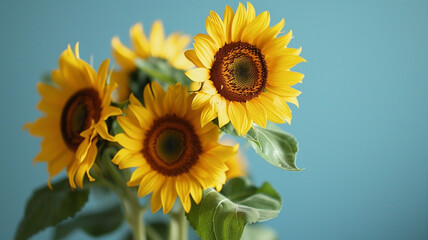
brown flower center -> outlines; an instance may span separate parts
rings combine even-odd
[[[215,60],[211,70],[211,79],[219,94],[228,100],[233,101],[244,102],[256,97],[264,90],[267,79],[267,65],[263,55],[257,47],[247,43],[241,42],[233,42],[226,45],[219,49],[215,56]]]
[[[167,176],[176,176],[186,172],[196,163],[202,150],[198,136],[196,135],[193,127],[187,120],[180,118],[175,115],[167,115],[159,119],[155,120],[150,129],[146,134],[143,145],[142,153],[149,164],[153,169]]]
[[[61,117],[61,130],[62,136],[68,148],[73,151],[76,151],[78,147],[84,138],[79,134],[83,131],[87,129],[91,126],[92,121],[97,122],[99,121],[101,112],[101,101],[99,97],[98,93],[95,89],[89,88],[88,89],[84,89],[77,92],[69,98],[63,109]]]

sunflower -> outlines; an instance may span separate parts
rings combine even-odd
[[[117,36],[113,37],[111,43],[113,48],[112,53],[115,60],[122,70],[118,71],[113,71],[111,79],[119,84],[117,95],[117,100],[122,101],[128,99],[129,95],[129,80],[136,74],[137,68],[135,61],[137,58],[146,59],[150,57],[162,59],[166,60],[169,64],[177,69],[187,70],[193,67],[192,63],[188,61],[184,55],[184,50],[190,42],[190,38],[189,36],[176,33],[171,34],[165,40],[163,26],[161,21],[158,20],[153,23],[149,39],[144,35],[142,23],[138,23],[131,27],[130,32],[130,37],[133,47],[133,51],[122,44]]]
[[[59,57],[59,69],[53,70],[51,75],[54,85],[39,83],[37,87],[42,98],[37,107],[46,114],[33,123],[29,123],[24,126],[33,135],[43,137],[40,153],[35,157],[34,162],[47,162],[47,168],[49,175],[48,184],[51,188],[50,179],[66,168],[71,188],[83,187],[83,180],[85,173],[90,181],[94,181],[89,172],[94,163],[97,153],[97,143],[99,136],[110,141],[114,141],[113,137],[109,135],[105,120],[110,116],[122,114],[120,109],[110,106],[111,94],[115,87],[111,84],[106,85],[106,81],[109,63],[108,59],[101,64],[97,72],[87,63],[79,58],[78,43],[75,47],[75,56],[69,46]]]
[[[191,208],[191,196],[196,203],[200,203],[203,189],[215,187],[219,192],[226,180],[225,173],[228,169],[225,162],[236,155],[238,145],[233,147],[220,145],[218,141],[219,134],[218,129],[212,122],[201,128],[200,119],[201,110],[191,110],[193,96],[188,96],[186,87],[182,87],[181,84],[171,85],[165,92],[159,84],[153,82],[144,88],[144,98],[145,108],[131,93],[129,108],[124,110],[125,115],[117,118],[119,125],[123,128],[124,133],[116,135],[117,142],[124,147],[115,156],[112,161],[121,169],[134,167],[138,168],[132,174],[128,186],[139,186],[138,195],[142,197],[151,193],[151,204],[152,212],[156,212],[162,207],[165,214],[170,211],[178,195],[186,212]]]
[[[270,27],[270,17],[268,12],[263,12],[256,17],[254,7],[248,2],[247,9],[240,3],[236,13],[227,5],[222,20],[216,12],[212,11],[206,21],[207,34],[199,34],[194,37],[194,50],[189,50],[185,52],[186,57],[198,67],[185,73],[191,80],[201,83],[200,91],[196,95],[192,104],[192,109],[202,109],[201,121],[203,125],[218,117],[219,127],[223,126],[229,122],[234,126],[239,135],[244,135],[251,127],[253,122],[265,128],[267,120],[277,123],[291,122],[291,112],[286,102],[297,104],[297,97],[301,92],[289,87],[301,81],[304,75],[299,73],[290,71],[290,68],[305,60],[299,56],[301,49],[288,48],[287,45],[292,37],[292,31],[281,37],[277,37],[284,25],[284,18],[276,26]]]

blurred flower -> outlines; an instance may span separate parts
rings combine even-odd
[[[264,12],[256,17],[254,7],[248,2],[247,9],[240,3],[236,13],[228,6],[226,6],[223,21],[216,12],[212,11],[206,21],[207,34],[199,34],[195,36],[194,50],[189,50],[185,52],[186,57],[198,67],[185,73],[193,81],[201,83],[201,90],[196,95],[192,104],[192,109],[202,109],[201,121],[203,125],[218,117],[220,128],[230,121],[235,128],[239,135],[244,135],[251,127],[253,122],[265,128],[267,120],[277,123],[291,122],[291,111],[286,102],[297,104],[297,97],[301,92],[289,87],[301,81],[304,75],[288,70],[305,59],[298,56],[302,49],[286,48],[292,37],[291,31],[282,37],[277,37],[284,25],[283,19],[277,25],[270,27],[270,16],[268,12]]]
[[[152,57],[166,60],[169,64],[178,69],[186,70],[191,68],[194,65],[186,59],[184,55],[184,50],[188,45],[191,37],[177,33],[170,34],[165,40],[163,26],[161,21],[158,20],[153,23],[149,40],[143,32],[143,27],[141,23],[138,23],[131,27],[130,32],[130,37],[133,47],[133,51],[122,44],[117,36],[113,37],[111,43],[113,48],[112,53],[115,60],[122,70],[113,72],[111,80],[119,84],[118,93],[118,101],[122,101],[129,98],[129,89],[128,85],[130,77],[137,69],[135,62],[137,58],[145,59]]]
[[[233,158],[231,158],[225,162],[227,163],[226,164],[229,169],[227,170],[226,175],[226,179],[229,180],[233,178],[240,177],[246,177],[248,174],[248,166],[247,161],[244,155],[239,151],[238,152]],[[225,145],[232,146],[236,144],[234,141],[227,139],[223,140],[223,139],[219,141]]]
[[[144,99],[145,107],[131,94],[129,108],[124,110],[125,115],[117,118],[119,124],[125,132],[117,135],[116,139],[124,148],[119,151],[112,161],[119,165],[119,169],[137,167],[128,183],[129,187],[139,185],[138,195],[142,197],[152,192],[151,201],[152,212],[156,212],[163,206],[163,213],[168,213],[172,207],[178,195],[186,212],[190,212],[191,204],[190,194],[196,203],[200,203],[203,189],[215,186],[219,192],[226,180],[225,173],[228,169],[225,162],[236,154],[239,145],[233,147],[220,145],[218,141],[219,134],[217,126],[210,122],[201,128],[200,119],[200,111],[191,110],[192,96],[188,96],[187,89],[179,84],[170,86],[166,93],[158,83],[154,82],[144,88]]]
[[[226,176],[227,180],[238,177],[243,177],[247,176],[246,168],[246,164],[245,159],[242,154],[238,152],[238,154],[233,158],[229,159],[226,163],[226,164],[229,169],[226,173]]]
[[[42,98],[37,106],[40,111],[44,112],[45,116],[40,118],[33,123],[29,123],[24,126],[33,135],[43,137],[41,144],[41,152],[35,157],[34,162],[46,162],[49,175],[48,183],[50,187],[50,179],[66,168],[70,186],[76,189],[76,183],[79,187],[83,187],[83,180],[85,173],[90,181],[95,180],[90,176],[89,171],[93,165],[97,154],[97,148],[96,144],[99,136],[110,141],[114,141],[113,137],[109,135],[105,120],[110,116],[121,114],[121,110],[110,106],[111,94],[115,87],[111,84],[106,85],[107,72],[109,63],[108,59],[101,64],[97,72],[87,63],[79,58],[78,43],[75,47],[75,56],[69,45],[59,58],[59,69],[53,70],[51,76],[55,86],[43,83],[38,83],[38,90]]]

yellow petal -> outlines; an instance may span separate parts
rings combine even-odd
[[[111,106],[107,106],[103,108],[101,114],[102,118],[100,119],[105,120],[111,116],[115,116],[123,114],[122,113],[121,109],[116,107]]]
[[[109,59],[105,59],[101,64],[98,69],[97,74],[96,85],[99,92],[102,93],[104,92],[104,89],[106,85],[107,75],[109,67],[109,64],[110,60]]]
[[[281,31],[284,26],[285,22],[283,18],[280,22],[271,28],[268,28],[263,31],[259,36],[257,39],[257,46],[264,46],[270,41],[276,37]]]
[[[204,157],[205,155],[207,160],[203,162],[207,162],[211,164],[216,164],[220,167],[224,169],[228,167],[224,164],[229,158],[235,157],[239,148],[239,144],[235,144],[234,146],[229,146],[217,144],[214,145],[204,153]],[[208,160],[212,158],[219,159],[218,161],[208,161]],[[218,164],[221,163],[220,165]]]
[[[256,15],[254,7],[250,2],[247,2],[247,22],[249,23],[253,20],[255,19],[255,13]]]
[[[129,95],[129,76],[127,72],[121,71],[113,71],[110,76],[110,81],[112,84],[116,84],[119,86],[118,87],[112,94],[114,101],[118,102],[122,102],[128,99]]]
[[[245,28],[246,22],[247,21],[245,7],[241,4],[243,3],[239,3],[239,5],[233,20],[232,23],[231,36],[232,34],[232,42],[237,42],[241,40],[241,35],[244,28]]]
[[[283,99],[280,98],[270,93],[261,93],[258,98],[252,99],[257,101],[265,107],[267,114],[267,118],[271,121],[277,123],[284,123],[284,121],[290,122],[291,120],[291,111],[288,106]]]
[[[213,120],[217,117],[217,113],[214,110],[210,105],[206,105],[203,110],[201,114],[201,127],[205,126],[207,124]]]
[[[150,167],[144,166],[136,169],[132,174],[129,181],[127,182],[127,186],[136,186],[140,184],[142,179],[148,172],[152,171],[152,169]],[[118,159],[117,163],[119,161]],[[115,164],[117,164],[116,161]]]
[[[115,137],[119,144],[125,147],[131,151],[134,152],[140,152],[143,148],[143,142],[129,137],[129,136],[123,133],[121,133],[115,136]]]
[[[243,107],[241,103],[231,101],[230,103],[229,101],[228,114],[231,122],[238,134],[239,135],[245,135],[246,133],[249,129],[248,125],[250,125],[247,117],[245,108]]]
[[[131,27],[130,32],[130,36],[132,44],[138,56],[142,58],[146,58],[150,53],[150,49],[149,42],[145,35],[143,31],[143,25],[140,23],[136,23],[135,25]]]
[[[116,37],[113,37],[111,42],[113,50],[112,49],[112,54],[119,66],[126,71],[130,72],[137,68],[134,62],[136,58],[136,57],[135,53],[130,50],[130,49],[126,47],[120,42],[119,38],[115,36]]]
[[[184,53],[187,59],[192,62],[195,66],[199,68],[204,67],[203,65],[199,59],[196,55],[196,54],[195,50],[186,50],[188,51],[184,51],[186,52]]]
[[[199,204],[202,198],[202,190],[200,186],[197,182],[197,180],[190,175],[189,177],[190,179],[190,183],[189,181],[190,187],[190,193],[192,197],[196,204]]]
[[[176,199],[177,195],[176,189],[175,188],[175,184],[173,179],[174,178],[168,177],[162,187],[161,192],[161,200],[163,207],[163,213],[166,214],[170,211]]]
[[[58,174],[73,160],[73,155],[65,152],[62,153],[64,154],[59,155],[54,159],[48,163],[47,170],[49,174],[50,178],[57,175]]]
[[[68,149],[67,151],[65,145],[61,146],[57,146],[57,142],[53,142],[53,140],[48,139],[44,138],[41,143],[41,151],[35,156],[34,161],[35,162],[49,162],[53,161],[58,158],[62,155],[68,153]]]
[[[229,116],[228,115],[228,101],[221,97],[221,102],[218,108],[218,118],[219,126],[220,128],[227,124],[230,120]]]
[[[296,97],[300,95],[301,93],[301,91],[299,91],[290,87],[283,86],[281,87],[276,87],[269,84],[268,85],[267,83],[266,88],[268,91],[269,92],[284,98],[291,97]]]
[[[191,169],[189,170],[190,174],[189,175],[193,176],[199,183],[202,187],[204,189],[210,187],[212,187],[212,185],[209,178],[210,178],[211,173],[207,171],[204,167],[197,163],[198,164],[193,165]],[[195,198],[195,196],[191,195]]]
[[[163,26],[161,21],[158,20],[153,23],[150,35],[150,47],[152,55],[152,56],[159,57],[160,57],[162,52],[162,48],[164,44],[164,39],[165,39],[164,35],[164,31]]]
[[[144,91],[144,101],[145,107],[149,109],[153,112],[155,111],[155,106],[154,108],[155,100],[160,102],[162,98],[163,100],[164,91],[162,87],[157,83],[155,82],[151,82],[151,83],[146,85]]]
[[[135,119],[136,121],[132,120],[134,121],[134,125],[140,127],[143,131],[147,130],[150,126],[153,119],[152,113],[146,109],[142,107],[135,105],[130,105],[128,106],[129,112],[126,113],[128,117]]]
[[[230,43],[232,38],[231,32],[233,19],[234,17],[234,13],[231,7],[227,5],[226,6],[224,12],[223,23],[224,23],[226,38],[227,43]]]
[[[209,45],[203,42],[196,42],[193,44],[195,51],[195,52],[199,60],[200,60],[204,67],[210,69],[214,60],[214,53]]]
[[[297,72],[289,71],[281,71],[279,72],[275,72],[269,73],[267,82],[272,86],[275,87],[280,87],[291,86],[300,82],[301,82],[305,75]]]
[[[299,103],[296,97],[288,97],[290,98],[286,98],[285,101],[288,102],[292,103],[293,104],[297,107],[299,107]]]
[[[142,178],[141,183],[138,190],[138,196],[141,197],[148,195],[151,192],[160,188],[156,187],[162,184],[162,182],[158,181],[164,178],[160,177],[159,177],[156,175],[160,174],[155,171],[150,171]]]
[[[218,93],[216,88],[213,83],[213,81],[208,81],[204,82],[202,87],[201,92],[211,95],[214,95]]]
[[[76,188],[76,184],[74,178],[76,171],[77,171],[78,163],[75,158],[76,157],[73,157],[71,162],[69,166],[67,166],[67,174],[69,179],[69,183],[72,189],[74,189]],[[53,188],[50,185],[50,179],[49,177],[48,183],[51,189]]]
[[[265,29],[269,27],[270,19],[269,13],[266,11],[259,15],[252,21],[247,25],[243,31],[241,39],[246,42],[250,43],[251,44],[255,43],[256,38],[260,35],[260,33],[264,31]]]
[[[176,183],[175,182],[176,191],[186,212],[189,212],[190,210],[191,205],[189,200],[190,187],[190,183],[189,185],[190,180],[188,176],[184,174],[182,175],[177,176]]]
[[[23,126],[29,130],[30,134],[37,136],[45,136],[49,129],[60,131],[60,118],[52,118],[45,117],[37,119],[34,123],[29,123]]]
[[[37,85],[37,89],[39,93],[42,97],[42,100],[50,105],[54,106],[58,108],[62,108],[65,104],[67,97],[68,94],[61,89],[59,89],[56,87],[48,84],[42,83],[38,83]]]
[[[301,46],[299,49],[285,47],[285,45],[281,43],[275,44],[277,43],[273,44],[268,44],[270,45],[263,48],[266,55],[266,61],[269,61],[274,58],[281,55],[294,55],[299,56],[302,50]],[[278,40],[277,38],[275,41]]]
[[[223,46],[225,42],[225,30],[223,22],[216,12],[212,11],[211,11],[209,16],[206,20],[206,28],[208,33],[212,38],[215,42],[216,44],[219,48]]]
[[[193,97],[192,106],[192,110],[196,110],[201,108],[208,104],[210,99],[212,96],[205,93],[196,93],[194,99]]]
[[[205,34],[197,34],[194,38],[195,42],[200,43],[198,44],[203,44],[204,46],[208,46],[212,53],[216,53],[221,46],[217,45],[215,40],[210,36]]]
[[[72,82],[70,81],[65,80],[65,79],[59,69],[55,69],[51,71],[51,78],[53,82],[59,86],[60,86],[61,89],[70,89],[70,90],[78,88],[78,86],[73,80]]]
[[[75,177],[75,181],[77,185],[81,188],[83,187],[83,179],[85,174],[87,174],[88,178],[93,181],[94,179],[89,175],[89,171],[90,169],[93,165],[94,164],[97,153],[96,141],[93,141],[89,147],[87,156],[84,161],[79,164]]]
[[[167,37],[165,41],[163,46],[162,51],[159,57],[166,59],[172,59],[176,54],[176,50],[178,47],[176,45],[179,38],[179,34],[175,33],[173,33]]]
[[[82,134],[80,135],[85,138],[84,139],[79,145],[76,151],[76,157],[79,162],[83,162],[87,155],[93,139],[96,134],[92,127],[80,133]],[[81,135],[86,135],[84,136]]]
[[[161,207],[162,206],[161,197],[161,191],[159,190],[153,192],[151,198],[151,212],[154,213],[158,211]]]
[[[190,79],[196,82],[204,82],[209,80],[210,78],[210,70],[205,68],[197,68],[190,70],[185,73]]]
[[[130,137],[136,140],[140,140],[144,139],[143,130],[138,125],[137,126],[135,121],[131,121],[130,117],[126,116],[126,117],[119,116],[118,118],[117,116],[117,121],[125,133]],[[125,146],[127,145],[123,145],[121,146]]]
[[[143,107],[143,106],[139,100],[132,94],[134,93],[131,93],[129,97],[129,100],[132,105],[137,105],[135,106]]]
[[[115,142],[115,138],[109,134],[108,130],[107,125],[104,121],[101,121],[94,125],[95,129],[102,138],[111,142]]]
[[[255,123],[264,128],[265,126],[266,128],[267,118],[267,114],[265,109],[262,105],[255,101],[250,101],[252,100],[246,102],[246,104],[247,112],[249,116]]]
[[[297,64],[302,62],[306,62],[306,60],[299,56],[291,55],[281,55],[283,56],[278,56],[272,59],[272,61],[268,61],[268,68],[270,71],[274,71],[274,72],[287,70],[291,68]]]

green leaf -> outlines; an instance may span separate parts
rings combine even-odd
[[[302,171],[296,165],[296,157],[298,150],[298,144],[296,139],[291,135],[282,131],[281,129],[272,124],[271,124],[264,128],[254,125],[243,138],[247,139],[252,147],[256,152],[259,155],[268,162],[273,165],[280,168],[292,171]],[[222,131],[234,136],[239,136],[231,123],[229,123],[221,128]]]
[[[15,240],[30,238],[33,235],[47,227],[56,225],[69,217],[72,217],[84,206],[88,199],[89,190],[79,189],[71,190],[68,179],[64,179],[52,185],[53,190],[50,190],[47,186],[40,188],[34,192],[32,196],[27,203],[25,211],[24,217],[21,221],[15,234]]]
[[[259,188],[253,186],[247,178],[234,178],[226,183],[221,193],[218,192],[211,188],[204,191],[201,201],[197,206],[193,201],[191,210],[187,215],[187,219],[200,238],[204,240],[219,240],[223,239],[231,240],[240,239],[246,225],[252,223],[265,221],[274,218],[278,215],[282,205],[280,196],[269,183],[265,183]]]
[[[272,228],[264,226],[257,224],[253,225],[250,225],[246,227],[242,236],[242,240],[262,240],[260,239],[267,240],[277,240],[279,239],[276,234],[274,230]]]
[[[120,226],[124,219],[121,209],[120,205],[115,205],[111,207],[100,211],[79,216],[75,218],[70,221],[62,223],[55,228],[54,237],[55,240],[64,238],[77,229],[81,229],[88,234],[92,236],[101,236],[112,232]]]

